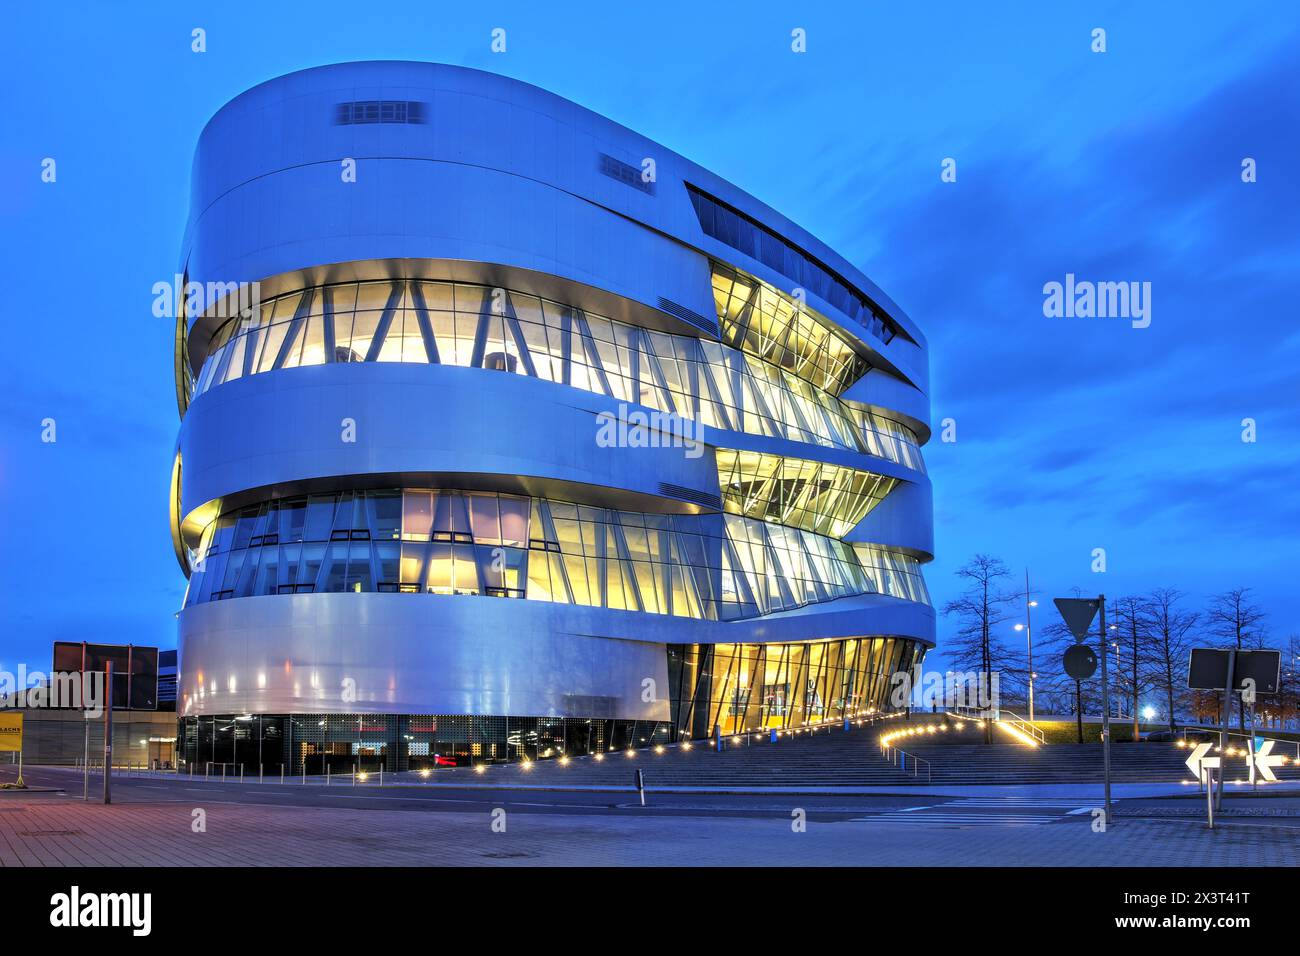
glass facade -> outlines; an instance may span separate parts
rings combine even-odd
[[[872,544],[855,543],[853,547],[864,568],[870,576],[881,584],[880,593],[931,606],[931,599],[922,573],[920,560],[906,553]]]
[[[916,642],[905,639],[864,637],[825,641],[776,644],[669,645],[669,682],[673,692],[673,725],[682,736],[703,737],[712,734],[716,726],[723,734],[767,728],[787,729],[889,709],[890,675],[913,668],[924,652]]]
[[[668,645],[666,649],[670,690],[670,721],[463,715],[325,714],[203,716],[181,718],[178,748],[183,773],[192,766],[197,774],[261,769],[267,775],[318,774],[384,770],[390,772],[637,749],[680,740],[764,729],[789,730],[891,709],[891,675],[918,665],[925,650],[917,642],[899,638],[860,638],[777,644]]]
[[[713,620],[735,620],[861,593],[906,594],[905,573],[888,564],[864,565],[852,546],[815,533],[730,514],[666,515],[620,511],[545,499],[493,493],[419,489],[381,489],[273,499],[222,513],[203,531],[198,549],[189,556],[193,569],[185,605],[239,597],[316,592],[385,592],[480,595],[569,603]]]
[[[720,485],[725,510],[761,520],[795,527],[836,538],[844,537],[897,483],[897,479],[835,465],[753,452],[718,448],[716,454]]]
[[[183,773],[216,773],[241,767],[255,775],[259,765],[266,776],[306,774],[350,774],[353,770],[393,772],[526,759],[542,759],[649,746],[672,741],[672,726],[669,722],[608,719],[450,715],[328,714],[291,714],[182,717],[178,748]]]
[[[712,286],[723,342],[787,370],[831,394],[838,395],[868,371],[869,363],[856,352],[850,339],[827,319],[772,286],[715,260],[712,264]]]
[[[858,289],[811,254],[732,206],[688,184],[686,185],[703,233],[761,262],[817,295],[857,321],[885,343],[889,343],[902,330]]]
[[[895,422],[886,441],[879,419],[777,365],[718,342],[645,329],[523,293],[478,285],[414,280],[387,280],[316,287],[285,294],[260,303],[249,316],[230,319],[217,330],[194,386],[196,396],[226,381],[273,370],[338,362],[398,362],[449,364],[531,376],[699,421],[712,427],[885,455],[906,465],[899,443],[910,443],[909,457],[920,458],[915,434]]]

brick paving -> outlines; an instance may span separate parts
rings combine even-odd
[[[806,833],[793,833],[788,820],[698,816],[600,816],[508,811],[505,833],[492,833],[490,814],[242,805],[218,802],[88,805],[66,797],[0,799],[0,866],[189,866],[644,865],[861,865],[1300,866],[1300,829],[1269,825],[1224,825],[1213,833],[1191,820],[1118,819],[1106,833],[1094,833],[1086,816],[1023,829],[912,827],[898,829],[868,821],[808,822]],[[206,810],[206,833],[191,831],[191,810]]]

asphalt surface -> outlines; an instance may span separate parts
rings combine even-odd
[[[1090,798],[995,794],[940,795],[917,792],[899,794],[691,793],[647,793],[644,808],[636,792],[454,787],[445,784],[425,785],[410,778],[394,786],[390,777],[381,789],[375,776],[355,786],[348,777],[335,778],[328,787],[316,777],[307,784],[243,783],[170,775],[113,774],[112,800],[120,804],[208,804],[480,814],[499,806],[522,813],[592,816],[670,816],[789,820],[795,807],[804,811],[811,822],[869,821],[911,826],[1031,826],[1089,819],[1098,801]],[[1300,829],[1300,797],[1229,795],[1224,803],[1234,823]],[[1204,819],[1204,800],[1190,793],[1185,797],[1161,797],[1125,800],[1115,803],[1116,816]],[[37,767],[24,771],[26,785],[63,790],[42,795],[27,790],[26,798],[57,801],[82,799],[82,773],[73,769]],[[102,777],[90,774],[90,799],[96,803],[102,791]],[[13,780],[13,768],[0,766],[0,783]]]

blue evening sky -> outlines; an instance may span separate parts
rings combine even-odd
[[[226,101],[257,82],[308,66],[355,59],[426,59],[493,70],[550,89],[646,134],[736,182],[824,239],[878,282],[922,326],[932,348],[933,421],[956,420],[957,442],[929,444],[938,555],[927,574],[937,604],[955,594],[953,570],[978,550],[1030,569],[1043,595],[1182,587],[1194,606],[1227,587],[1253,586],[1278,636],[1296,631],[1300,342],[1296,256],[1300,232],[1300,12],[1289,5],[1180,2],[828,4],[455,4],[387,2],[20,4],[8,11],[1,70],[6,108],[0,131],[0,241],[7,336],[0,392],[0,666],[48,666],[53,639],[173,644],[183,582],[168,541],[167,484],[177,423],[172,376],[172,324],[151,315],[152,285],[173,275],[187,206],[191,157],[201,126]],[[1085,279],[1152,282],[1152,325],[1139,330],[1120,320],[1044,318],[1042,285],[1069,272]],[[489,52],[491,28],[507,29],[507,53]],[[190,52],[191,28],[207,29],[207,53]],[[940,183],[940,161],[957,159],[957,183]],[[1258,160],[1258,183],[1241,182],[1242,158]],[[790,52],[792,28],[807,29],[808,52]],[[1090,52],[1092,28],[1107,29],[1107,53]],[[57,159],[57,183],[40,182],[42,158]],[[1108,572],[1090,572],[1092,549],[1106,548]],[[1241,419],[1257,420],[1258,442],[1241,442]],[[57,442],[41,443],[43,418],[57,420]]]

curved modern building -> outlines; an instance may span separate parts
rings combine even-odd
[[[801,228],[713,173],[611,121],[535,87],[479,71],[424,63],[362,62],[305,70],[257,86],[223,107],[201,133],[180,270],[189,296],[177,313],[175,374],[182,422],[173,469],[173,542],[189,583],[179,623],[184,758],[309,769],[379,759],[390,769],[416,768],[442,757],[461,762],[588,752],[764,727],[796,728],[887,708],[890,675],[913,667],[933,641],[934,617],[920,568],[932,555],[932,499],[920,449],[929,437],[926,340],[909,318],[860,271]]]

